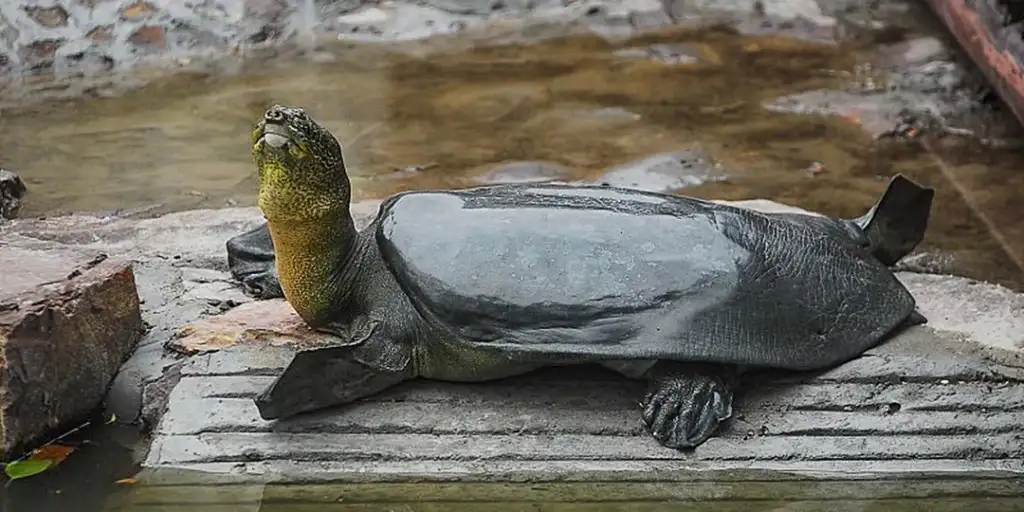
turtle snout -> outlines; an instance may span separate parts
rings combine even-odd
[[[280,124],[285,122],[286,116],[283,108],[279,105],[275,105],[270,108],[264,113],[264,121],[268,123]]]

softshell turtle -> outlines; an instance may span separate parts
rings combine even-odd
[[[701,445],[731,413],[737,373],[748,366],[814,371],[847,362],[904,327],[926,321],[915,310],[915,300],[888,267],[915,248],[926,230],[933,192],[899,175],[892,179],[878,203],[861,218],[846,220],[794,214],[769,214],[698,199],[610,187],[526,184],[400,193],[382,203],[377,219],[359,233],[350,214],[350,186],[339,141],[301,109],[274,105],[252,131],[252,149],[260,180],[258,204],[268,222],[227,242],[230,269],[250,291],[264,298],[282,295],[310,327],[339,336],[336,346],[300,351],[274,383],[255,399],[262,418],[275,419],[356,400],[417,377],[464,382],[498,379],[553,365],[597,363],[650,383],[640,414],[649,432],[664,446],[681,449]]]

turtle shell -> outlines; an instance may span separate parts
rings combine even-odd
[[[504,185],[453,191],[423,191],[398,194],[384,203],[374,229],[382,256],[413,304],[428,322],[447,328],[459,341],[481,348],[577,361],[617,359],[655,359],[730,363],[792,369],[822,368],[851,359],[881,341],[914,311],[915,300],[889,269],[869,255],[862,236],[833,219],[789,214],[768,214],[692,198],[603,187],[544,185]]]

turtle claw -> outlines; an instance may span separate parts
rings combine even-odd
[[[731,417],[733,395],[731,380],[724,369],[674,364],[669,369],[657,367],[651,371],[657,373],[652,377],[650,389],[642,403],[642,420],[648,432],[665,447],[682,450],[693,449],[709,439],[721,423]]]

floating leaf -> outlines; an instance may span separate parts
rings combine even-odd
[[[51,461],[54,466],[64,461],[69,455],[75,451],[75,447],[68,445],[55,443],[42,446],[34,451],[29,458],[31,460],[46,460]]]
[[[116,414],[112,414],[108,421],[107,420],[107,424],[112,424],[116,422],[117,421],[117,417]]]
[[[5,465],[4,470],[5,474],[12,480],[30,477],[41,473],[47,470],[53,465],[52,461],[45,459],[25,459],[12,462]]]
[[[118,484],[133,484],[137,483],[137,479],[129,477],[130,478],[124,478],[116,481],[115,483]]]

